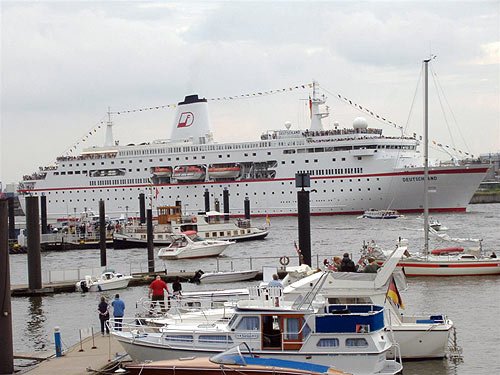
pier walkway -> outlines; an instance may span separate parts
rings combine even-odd
[[[73,375],[82,375],[103,370],[109,366],[113,365],[116,360],[123,359],[125,352],[121,345],[110,335],[103,336],[99,333],[94,335],[94,341],[91,336],[87,338],[66,350],[62,357],[52,357],[23,372],[29,375],[52,375],[56,374]]]

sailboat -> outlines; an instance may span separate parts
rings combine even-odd
[[[469,253],[461,251],[451,252],[445,251],[433,254],[429,252],[429,231],[430,223],[429,219],[428,184],[428,177],[429,173],[428,169],[428,65],[432,58],[423,61],[424,65],[424,193],[424,229],[425,237],[423,254],[419,255],[412,255],[400,261],[397,266],[403,267],[405,272],[406,276],[471,276],[500,274],[500,259],[484,257],[481,250],[476,254]]]

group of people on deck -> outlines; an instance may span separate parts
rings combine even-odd
[[[151,300],[151,303],[149,311],[152,315],[157,304],[160,306],[161,312],[165,312],[165,295],[167,295],[167,307],[170,308],[170,299],[173,298],[178,299],[182,294],[182,284],[180,283],[180,279],[178,276],[172,284],[172,294],[170,291],[167,283],[162,280],[160,275],[157,275],[155,279],[149,286],[149,291],[148,296]]]
[[[180,298],[182,291],[182,285],[178,276],[172,284],[172,292],[171,294],[167,284],[161,279],[160,275],[156,275],[155,279],[149,286],[149,292],[148,296],[151,300],[150,310],[150,314],[152,314],[157,304],[159,305],[162,312],[166,312],[165,305],[165,294],[167,297],[168,308],[169,307],[171,298]],[[114,321],[114,329],[120,331],[122,330],[123,318],[125,310],[125,304],[118,294],[116,294],[114,300],[109,304],[104,296],[100,297],[100,302],[97,309],[100,322],[101,333],[102,335],[110,333],[108,322],[110,318],[110,310],[112,309]]]
[[[380,267],[376,262],[374,258],[368,258],[368,265],[361,269],[358,264],[357,266],[350,258],[348,253],[344,253],[342,259],[339,255],[332,258],[332,263],[327,259],[324,260],[324,265],[328,270],[342,272],[355,272],[376,273]]]

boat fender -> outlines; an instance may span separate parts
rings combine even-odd
[[[284,266],[288,265],[290,261],[289,257],[285,256],[282,256],[280,259],[280,264]]]

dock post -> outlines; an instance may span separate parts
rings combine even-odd
[[[140,224],[144,224],[146,222],[145,207],[145,195],[144,193],[140,193],[139,196],[139,204],[140,220]]]
[[[245,219],[250,220],[250,201],[248,195],[244,200],[244,215]]]
[[[14,203],[14,199],[13,197],[9,197],[7,201],[8,201],[8,215],[9,221],[8,225],[9,231],[9,239],[12,240],[16,240],[15,225],[15,214]]]
[[[304,174],[296,173],[296,187],[302,189],[297,192],[298,216],[298,226],[299,248],[299,264],[306,264],[312,267],[311,250],[311,242],[310,219],[310,199],[309,194],[311,193],[303,188],[306,187],[310,187],[310,178],[309,174]]]
[[[40,198],[40,204],[41,224],[41,233],[43,234],[47,234],[47,208],[46,197],[47,196],[43,195]]]
[[[10,274],[8,240],[8,212],[10,207],[8,201],[0,199],[0,274],[5,276],[0,278],[0,296],[2,296],[2,307],[0,313],[0,349],[0,374],[14,374],[13,344],[12,321]]]
[[[28,285],[30,290],[37,290],[42,288],[41,267],[41,258],[40,235],[39,212],[38,196],[30,196],[26,198],[26,219],[27,241],[28,279]]]
[[[229,204],[229,192],[227,188],[224,188],[223,192],[223,196],[224,214],[224,221],[228,222],[230,217],[229,213],[230,211]]]
[[[54,329],[54,339],[55,345],[56,357],[61,357],[62,355],[62,342],[61,337],[60,328],[56,326]]]
[[[210,210],[210,199],[209,190],[207,189],[205,189],[204,196],[205,208],[205,212],[209,212]]]
[[[148,260],[148,272],[152,274],[155,270],[154,255],[153,229],[152,216],[152,210],[148,208],[147,213],[147,238]]]
[[[105,202],[101,199],[99,202],[99,237],[100,255],[101,267],[105,267],[107,265],[106,250],[106,231],[105,206]]]

